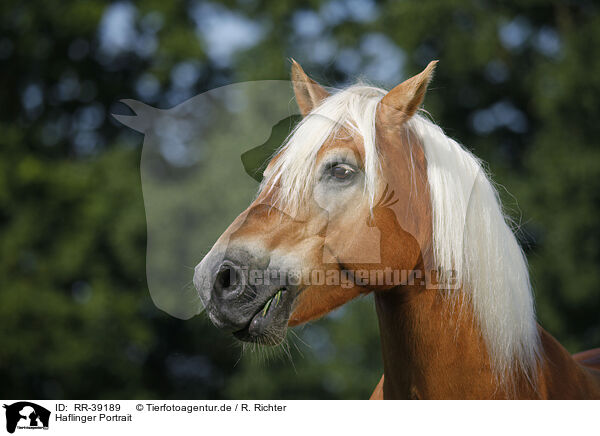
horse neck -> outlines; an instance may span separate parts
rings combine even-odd
[[[508,396],[500,387],[492,370],[483,340],[468,304],[463,300],[461,291],[455,291],[455,295],[447,295],[442,291],[427,289],[423,286],[405,286],[375,293],[375,299],[379,322],[385,375],[384,390],[385,398],[500,398]]]
[[[404,286],[374,293],[380,329],[385,378],[383,388],[384,399],[495,399],[513,398],[528,399],[569,399],[600,398],[600,372],[587,369],[577,364],[565,348],[543,329],[538,326],[542,345],[541,358],[537,374],[533,383],[521,374],[514,375],[501,382],[492,369],[484,340],[462,291],[455,291],[454,295],[420,286]]]
[[[469,303],[466,299],[462,290],[448,291],[428,289],[423,285],[397,287],[374,293],[379,322],[385,375],[384,392],[386,398],[500,398],[506,395],[499,385],[491,367],[485,344]],[[396,165],[407,160],[405,156],[396,154],[410,149],[412,168],[391,168],[383,173],[401,198],[407,198],[412,202],[405,209],[415,212],[402,222],[398,222],[397,216],[407,217],[399,212],[395,212],[394,231],[388,235],[387,247],[412,247],[418,250],[421,256],[413,270],[424,272],[434,270],[432,246],[432,213],[429,199],[426,172],[426,161],[422,145],[412,132],[407,131],[402,139],[402,147],[394,147],[393,134],[385,130],[379,133],[378,142],[388,147],[381,152],[393,157],[387,160],[387,165]],[[391,249],[384,261],[393,264],[398,254],[398,249]],[[410,195],[413,190],[424,195]],[[408,192],[402,192],[403,188],[411,187]]]
[[[600,375],[595,376],[577,364],[565,349],[550,335],[540,327],[541,359],[534,381],[519,373],[499,377],[494,373],[484,339],[464,290],[441,291],[417,285],[375,291],[375,299],[380,329],[385,378],[383,388],[384,398],[600,398]],[[403,205],[405,210],[414,211],[407,216],[396,210],[393,216],[392,232],[383,230],[389,251],[382,251],[382,265],[394,264],[399,251],[393,247],[402,247],[409,252],[411,247],[420,251],[420,262],[412,269],[423,272],[434,270],[432,246],[431,209],[427,195],[410,195],[428,192],[426,173],[426,161],[422,145],[411,131],[406,131],[400,148],[396,146],[395,129],[379,129],[377,141],[382,147],[382,155],[388,156],[383,165],[388,182],[400,198],[409,199]],[[410,150],[412,167],[408,168],[397,168],[398,163],[406,161],[403,150]],[[402,224],[397,221],[398,215],[404,218]]]

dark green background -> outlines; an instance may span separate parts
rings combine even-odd
[[[352,303],[324,319],[300,329],[291,337],[290,358],[280,351],[272,357],[248,353],[240,359],[240,347],[201,316],[185,322],[168,316],[152,306],[145,278],[145,221],[139,171],[142,136],[118,125],[107,114],[126,110],[115,103],[122,98],[135,98],[165,109],[209,89],[241,80],[288,79],[289,57],[296,58],[313,77],[327,85],[342,85],[360,77],[388,88],[422,69],[432,58],[441,60],[424,106],[447,132],[487,162],[509,212],[520,225],[519,236],[530,261],[540,323],[573,352],[600,345],[600,221],[600,14],[597,2],[530,0],[496,2],[443,0],[373,2],[368,0],[280,1],[243,0],[213,3],[146,0],[135,3],[70,0],[4,1],[0,8],[0,396],[18,398],[366,398],[382,372],[375,312],[370,296]]]

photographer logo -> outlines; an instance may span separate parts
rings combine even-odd
[[[16,429],[26,429],[30,430],[41,429],[47,430],[49,425],[50,411],[43,407],[31,402],[21,401],[8,405],[4,405],[6,417],[6,430],[10,433],[14,433]]]

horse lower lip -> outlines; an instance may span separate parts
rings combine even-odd
[[[248,329],[248,333],[253,336],[258,336],[264,333],[268,324],[264,318],[260,316],[260,313],[253,318],[249,325]]]
[[[264,334],[269,324],[273,321],[274,315],[280,306],[286,291],[284,289],[280,289],[275,295],[268,300],[258,313],[256,313],[250,322],[248,328],[248,333],[253,336],[258,336]]]

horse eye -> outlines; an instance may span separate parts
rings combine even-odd
[[[335,178],[339,180],[345,180],[350,177],[353,173],[352,169],[345,165],[336,165],[331,168],[331,175]]]

